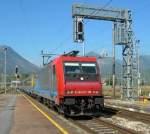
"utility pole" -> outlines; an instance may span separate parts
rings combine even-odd
[[[113,36],[112,34],[113,38],[113,42],[112,40],[113,47],[112,52],[112,81],[113,95],[114,100],[116,95],[115,90],[115,83],[116,85],[115,79],[116,75],[115,77],[115,36],[114,32],[116,27],[116,23],[114,21],[113,30]]]
[[[6,70],[7,72],[6,68],[7,70],[7,62],[6,64],[7,56],[7,48],[5,46],[4,51],[5,58],[4,63],[4,83],[5,87],[4,85],[5,89],[5,93],[6,95],[7,85],[7,75],[6,77],[7,73]]]
[[[137,76],[138,82],[137,81],[138,85],[138,98],[141,94],[141,90],[140,83],[140,53],[139,55],[140,51],[139,53],[140,49],[139,46],[140,40],[136,40],[136,45],[137,43],[136,48],[136,53],[137,55],[136,56],[137,60],[136,58],[137,62],[137,73],[138,71],[137,75],[139,76]]]
[[[113,54],[112,58],[114,58],[112,60],[113,64],[112,62],[113,66],[112,69],[113,75],[112,73],[113,77],[113,85],[112,83],[113,87],[113,96],[115,100],[115,83],[116,85],[115,80],[115,44],[113,44]]]

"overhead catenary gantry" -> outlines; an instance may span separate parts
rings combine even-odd
[[[126,99],[130,98],[134,98],[138,96],[138,92],[136,89],[137,82],[136,78],[137,74],[137,69],[135,64],[134,63],[134,45],[132,27],[132,15],[130,10],[124,9],[114,8],[110,7],[94,6],[82,4],[74,4],[72,8],[72,15],[74,19],[74,31],[73,35],[74,37],[74,41],[79,43],[83,43],[85,39],[84,38],[84,19],[92,19],[101,20],[112,21],[113,23],[113,45],[122,45],[122,50],[123,62],[122,67],[123,65],[122,78],[122,98]],[[115,75],[115,64],[113,64],[113,78]],[[115,58],[113,58],[113,59],[115,63]]]

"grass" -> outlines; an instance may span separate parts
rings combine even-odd
[[[103,92],[104,96],[109,96],[113,97],[113,90],[112,86],[103,86]],[[116,86],[115,90],[115,94],[116,98],[120,98],[121,96],[121,87],[117,86]]]
[[[112,86],[103,86],[103,92],[104,96],[109,96],[113,97],[113,90]],[[149,97],[150,93],[150,86],[141,86],[141,96],[144,96]],[[115,91],[116,94],[116,98],[120,98],[121,96],[121,87],[120,86],[116,86]]]
[[[150,94],[150,86],[141,86],[141,95],[144,96],[149,96]]]

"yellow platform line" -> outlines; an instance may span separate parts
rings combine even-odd
[[[56,122],[47,114],[42,110],[28,98],[24,95],[23,95],[26,100],[30,103],[33,105],[31,106],[33,106],[44,116],[56,127],[64,134],[70,134]]]

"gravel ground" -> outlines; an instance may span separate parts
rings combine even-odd
[[[145,134],[150,134],[150,126],[147,124],[145,124],[141,122],[128,120],[129,119],[122,118],[115,116],[110,117],[112,118],[103,118],[103,117],[100,119],[107,120],[113,122],[113,123],[121,126],[127,128],[129,128],[142,133]]]

